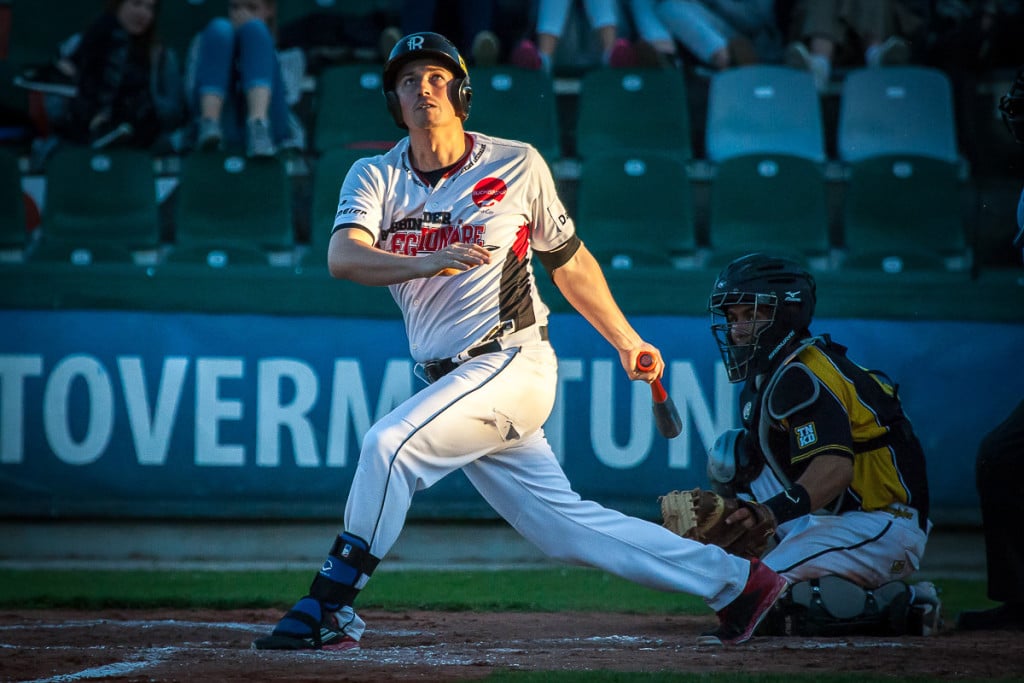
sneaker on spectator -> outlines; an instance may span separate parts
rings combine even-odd
[[[218,150],[221,146],[223,136],[221,126],[218,120],[206,118],[200,118],[198,126],[198,131],[196,145],[197,149],[205,151]]]
[[[741,594],[717,613],[721,625],[713,631],[702,634],[698,639],[698,645],[739,645],[749,640],[758,626],[788,587],[787,580],[756,558],[750,560],[750,570],[747,581]]]
[[[247,156],[252,157],[271,157],[275,155],[277,151],[271,136],[268,121],[264,119],[252,119],[247,122]]]
[[[30,68],[15,76],[13,80],[14,85],[39,92],[67,97],[76,97],[78,90],[74,71],[74,67],[64,60],[58,60],[43,66]]]
[[[616,39],[607,55],[606,64],[612,68],[632,68],[637,66],[638,59],[636,51],[628,40],[621,38]]]
[[[811,53],[802,42],[791,42],[785,50],[784,60],[787,65],[802,70],[808,71],[812,74],[817,92],[822,93],[827,89],[831,76],[831,66],[829,61],[825,56]]]
[[[910,46],[908,42],[899,36],[892,36],[882,43],[871,46],[865,54],[865,61],[868,67],[875,67],[908,64],[910,60]]]
[[[479,66],[486,67],[493,66],[497,63],[499,54],[500,46],[497,36],[492,32],[488,30],[484,30],[476,34],[471,47],[471,55],[475,66]]]
[[[516,47],[513,51],[510,57],[510,62],[514,65],[521,68],[532,70],[538,70],[542,69],[543,65],[541,54],[534,43],[527,39],[523,39]]]

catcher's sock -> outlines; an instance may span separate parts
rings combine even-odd
[[[734,645],[743,643],[750,639],[757,627],[784,592],[788,586],[787,580],[755,558],[750,563],[750,571],[745,587],[739,596],[717,613],[720,624],[716,630],[703,634],[698,640],[699,645]]]

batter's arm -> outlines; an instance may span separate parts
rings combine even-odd
[[[661,377],[664,369],[664,363],[659,350],[643,340],[630,324],[614,299],[599,264],[586,247],[582,243],[571,258],[551,272],[552,279],[567,301],[618,351],[622,365],[631,378],[650,382]],[[655,360],[654,366],[647,372],[639,372],[636,367],[637,356],[644,352],[652,353]]]
[[[411,256],[390,253],[374,247],[372,234],[357,224],[346,224],[341,226],[332,234],[328,250],[328,264],[331,275],[336,278],[349,280],[368,286],[386,286],[418,278],[431,277],[437,275],[451,275],[490,262],[490,253],[481,246],[469,243],[453,243],[438,251],[422,256]]]

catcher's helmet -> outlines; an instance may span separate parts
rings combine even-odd
[[[385,64],[383,74],[383,90],[389,111],[399,127],[404,129],[408,127],[404,121],[398,96],[395,90],[398,72],[405,63],[419,59],[436,58],[455,75],[449,85],[448,94],[457,116],[464,121],[468,118],[472,94],[472,90],[466,63],[454,45],[442,35],[431,32],[420,32],[408,35],[399,40],[392,50]]]
[[[1024,67],[1021,67],[1017,74],[1014,82],[1009,91],[1002,96],[998,105],[1004,122],[1016,141],[1024,145]]]
[[[708,307],[711,314],[711,328],[725,364],[730,382],[743,381],[753,374],[764,373],[789,342],[806,334],[813,316],[816,301],[814,277],[796,261],[760,253],[739,257],[724,268],[715,283]],[[754,322],[746,321],[729,322],[726,309],[737,304],[753,305],[754,309]],[[753,327],[745,343],[735,344],[731,334],[734,326],[749,325]]]

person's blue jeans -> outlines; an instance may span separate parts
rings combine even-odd
[[[229,144],[243,144],[246,138],[245,125],[247,117],[246,91],[254,87],[269,87],[271,94],[268,116],[274,141],[279,143],[287,137],[289,114],[282,77],[273,38],[266,24],[259,20],[251,20],[236,28],[225,18],[217,18],[210,22],[200,35],[196,72],[196,84],[193,96],[195,111],[199,112],[200,97],[207,94],[220,95],[224,100],[221,121],[225,142]]]

